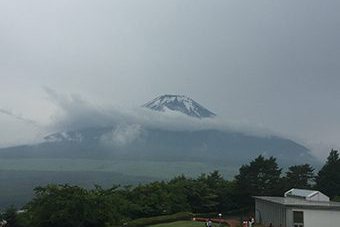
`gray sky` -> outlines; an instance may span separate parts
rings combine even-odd
[[[166,93],[187,95],[228,121],[260,126],[285,135],[305,144],[319,157],[327,156],[331,147],[340,148],[340,107],[338,103],[340,99],[340,1],[335,0],[239,1],[162,0],[130,1],[44,0],[20,1],[0,1],[0,146],[35,141],[47,132],[44,126],[52,124],[61,108],[45,88],[52,89],[60,94],[77,94],[89,102],[103,106],[113,106],[117,108],[131,108],[141,105],[158,95]]]

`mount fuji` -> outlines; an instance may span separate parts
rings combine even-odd
[[[36,157],[53,158],[69,158],[122,159],[154,160],[171,161],[181,161],[186,160],[204,162],[216,162],[237,165],[245,163],[258,155],[272,156],[277,157],[278,161],[286,165],[297,164],[306,162],[311,163],[315,161],[308,148],[291,140],[273,135],[264,137],[246,134],[241,132],[224,130],[215,128],[201,129],[177,130],[166,127],[150,126],[139,123],[122,123],[114,125],[101,126],[53,133],[44,137],[44,142],[35,145],[19,146],[0,149],[0,158],[32,158]],[[213,118],[217,115],[195,101],[183,95],[162,95],[141,106],[154,111],[175,111],[197,119]]]
[[[292,140],[276,136],[257,136],[235,131],[230,131],[215,128],[205,129],[200,128],[183,130],[169,128],[169,124],[159,125],[170,116],[164,115],[154,124],[149,124],[138,122],[119,122],[112,125],[105,125],[52,133],[44,137],[44,141],[38,144],[9,147],[0,149],[0,180],[9,184],[4,189],[0,189],[0,204],[6,205],[6,201],[18,200],[18,204],[22,203],[25,199],[16,195],[11,198],[7,196],[1,196],[7,188],[16,189],[21,187],[23,178],[26,182],[26,187],[20,193],[28,198],[34,186],[52,182],[59,183],[70,183],[84,185],[98,184],[105,185],[114,183],[119,184],[133,184],[156,179],[166,179],[182,174],[192,176],[217,170],[230,179],[236,174],[239,167],[261,154],[266,157],[273,156],[277,158],[280,165],[286,167],[293,165],[309,163],[316,167],[318,163],[306,147]],[[163,95],[142,106],[156,112],[151,115],[163,114],[158,112],[174,111],[192,117],[197,125],[206,123],[203,119],[212,119],[217,115],[186,96],[174,95]],[[170,123],[184,124],[187,119],[173,114]]]

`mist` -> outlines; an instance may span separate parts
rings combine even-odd
[[[340,17],[338,11],[339,1],[320,2],[316,0],[288,1],[216,1],[210,2],[197,0],[179,1],[114,1],[104,0],[99,2],[74,0],[66,1],[35,0],[31,2],[15,0],[0,2],[0,77],[1,81],[0,118],[2,126],[0,146],[34,142],[33,134],[38,130],[42,134],[61,130],[80,128],[82,123],[87,127],[125,122],[133,124],[161,124],[165,127],[191,129],[212,127],[233,128],[255,134],[267,134],[278,133],[308,145],[321,159],[328,155],[330,148],[338,148],[340,108],[336,101],[340,99],[339,84],[340,34],[339,29]],[[156,116],[156,123],[149,119],[152,114],[133,109],[164,93],[185,94],[219,115],[215,122],[197,123],[193,122],[185,126],[171,122],[185,117]],[[70,104],[50,97],[42,87],[53,88],[61,94],[80,94],[82,97],[67,95],[74,107],[61,106]],[[24,120],[36,122],[38,127]]]

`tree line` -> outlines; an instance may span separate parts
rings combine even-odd
[[[55,227],[59,226],[72,227],[79,227],[96,226],[101,227],[119,225],[139,218],[157,216],[181,212],[206,213],[212,212],[229,213],[250,209],[254,206],[252,196],[256,195],[263,196],[282,196],[284,192],[292,188],[311,189],[319,190],[337,201],[340,197],[340,162],[338,150],[332,150],[326,162],[320,171],[316,175],[312,166],[308,164],[290,166],[284,174],[277,163],[276,158],[272,157],[267,158],[261,155],[256,158],[249,163],[240,167],[239,172],[232,180],[226,180],[216,171],[206,174],[202,174],[196,178],[187,177],[183,175],[176,177],[168,181],[157,181],[145,184],[141,184],[135,187],[114,185],[110,188],[105,189],[97,185],[91,189],[87,189],[67,184],[59,185],[50,185],[35,188],[35,197],[23,207],[26,212],[18,213],[15,208],[10,208],[5,212],[1,214],[0,220],[4,218],[8,222],[6,227]]]

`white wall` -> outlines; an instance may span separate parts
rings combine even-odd
[[[293,210],[289,210],[289,216],[287,213],[287,217],[292,215],[291,211],[303,211],[304,213],[304,227],[340,227],[340,211],[336,211],[318,210],[297,209],[296,209],[291,209]],[[293,220],[289,218],[287,218],[287,222],[290,219],[288,223],[287,223],[287,227],[293,226],[289,222]]]
[[[275,226],[273,227],[279,226],[285,227],[286,217],[286,211],[285,207],[281,206],[281,205],[268,202],[257,199],[255,201],[255,206],[256,222],[259,223],[261,218],[261,224],[268,227],[271,222]]]

